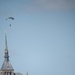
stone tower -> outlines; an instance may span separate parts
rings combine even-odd
[[[7,36],[5,32],[5,46],[4,57],[4,61],[0,71],[0,75],[23,75],[19,72],[17,72],[15,73],[13,68],[11,64],[9,59],[9,55],[7,43]]]
[[[0,71],[0,75],[14,75],[14,70],[11,64],[9,59],[9,55],[7,43],[7,36],[5,32],[5,48],[4,57],[4,61]]]

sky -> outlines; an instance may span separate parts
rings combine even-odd
[[[23,74],[24,75],[26,75],[27,70],[28,72],[28,74],[31,75],[75,75],[75,0],[0,0],[0,69],[4,60],[5,41],[5,29],[7,32],[7,38],[10,61],[13,67],[15,72],[19,72]],[[6,19],[11,16],[12,17],[14,17],[14,20],[8,19],[7,21]],[[11,26],[8,25],[12,24],[11,25]]]

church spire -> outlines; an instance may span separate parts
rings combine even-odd
[[[8,49],[7,46],[7,39],[6,30],[5,32],[5,48]]]
[[[28,71],[27,70],[26,75],[28,75]]]
[[[8,49],[7,44],[7,36],[5,31],[5,56],[4,56],[7,61],[9,61]]]
[[[14,71],[14,70],[10,62],[9,57],[8,49],[7,44],[7,36],[5,31],[5,48],[4,57],[5,59],[1,68],[1,70],[5,71],[9,70],[10,71]]]

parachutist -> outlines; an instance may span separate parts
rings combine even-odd
[[[11,25],[12,24],[8,25],[11,26]]]

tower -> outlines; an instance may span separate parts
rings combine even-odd
[[[9,55],[7,43],[7,36],[5,32],[5,48],[4,57],[4,61],[0,71],[0,75],[14,75],[14,70],[11,64],[9,59]]]
[[[7,42],[7,36],[5,31],[5,47],[4,56],[4,60],[0,71],[0,75],[24,75],[22,73],[18,72],[15,73],[13,68],[10,62],[9,57],[8,47]]]

